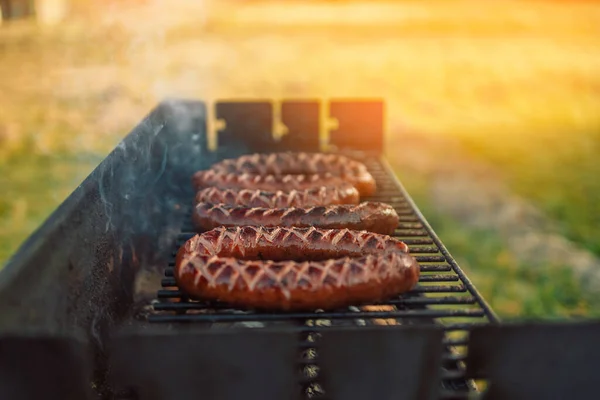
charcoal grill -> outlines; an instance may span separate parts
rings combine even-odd
[[[377,181],[378,192],[364,200],[380,201],[393,205],[400,217],[400,223],[393,235],[406,243],[420,264],[422,273],[420,284],[409,293],[386,302],[341,310],[313,313],[256,313],[232,309],[225,305],[214,305],[187,300],[178,289],[173,276],[173,269],[175,253],[183,243],[194,235],[191,223],[191,210],[182,221],[182,230],[175,244],[162,284],[164,289],[157,292],[158,303],[153,306],[156,313],[149,315],[148,320],[155,323],[234,323],[251,327],[264,327],[276,322],[299,325],[306,334],[300,344],[305,353],[307,348],[317,352],[312,334],[330,326],[367,325],[412,325],[440,323],[448,333],[443,359],[446,363],[442,375],[442,398],[458,398],[457,392],[465,396],[470,388],[467,384],[460,362],[464,361],[465,330],[475,324],[497,322],[497,318],[441,242],[384,160],[376,156],[361,157],[355,153],[353,157],[363,162]],[[308,394],[322,393],[322,387],[318,382],[318,375],[311,373],[311,362],[309,358],[302,361],[306,366],[305,389]]]
[[[149,114],[21,247],[0,275],[0,397],[17,398],[118,398],[123,399],[196,398],[200,395],[221,400],[245,397],[266,399],[293,398],[353,399],[372,398],[466,399],[478,393],[473,379],[487,379],[490,384],[485,398],[546,398],[556,394],[588,395],[594,391],[592,367],[600,354],[596,341],[600,326],[594,323],[559,325],[499,325],[498,319],[441,242],[389,166],[383,154],[384,102],[369,100],[344,100],[328,102],[329,115],[339,122],[326,139],[319,135],[321,104],[316,101],[286,101],[281,104],[281,119],[288,129],[286,136],[273,135],[274,104],[264,101],[216,103],[215,114],[226,126],[213,138],[207,131],[207,107],[202,101],[167,100]],[[222,159],[248,153],[290,150],[337,151],[364,162],[377,181],[378,191],[369,200],[387,202],[396,208],[401,221],[393,236],[405,241],[421,265],[422,277],[413,291],[384,303],[316,312],[272,313],[232,309],[225,304],[190,301],[179,291],[172,276],[175,250],[193,235],[190,216],[192,199],[191,174]],[[570,342],[568,351],[557,350],[558,344]],[[569,372],[578,379],[561,379]]]

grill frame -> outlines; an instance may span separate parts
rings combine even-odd
[[[297,356],[299,351],[315,348],[316,344],[306,340],[308,335],[331,339],[318,344],[320,363],[328,348],[334,367],[321,370],[334,384],[327,389],[330,397],[340,399],[340,391],[330,390],[341,378],[353,391],[343,399],[366,398],[359,393],[399,394],[396,398],[469,398],[473,391],[466,378],[487,379],[490,383],[485,399],[522,398],[597,398],[596,364],[600,354],[600,321],[580,321],[472,324],[460,322],[440,331],[437,325],[399,326],[323,326],[318,319],[306,325],[258,329],[237,326],[207,330],[205,324],[149,324],[144,322],[160,282],[185,215],[181,206],[194,196],[187,177],[223,158],[264,149],[265,142],[273,150],[287,148],[313,151],[318,143],[318,101],[289,101],[282,103],[282,119],[291,134],[275,142],[268,137],[272,127],[272,109],[267,102],[260,102],[258,122],[251,127],[261,140],[245,137],[248,120],[248,103],[217,103],[217,116],[227,119],[227,133],[235,145],[208,150],[206,102],[168,98],[151,111],[22,245],[0,272],[0,373],[11,378],[0,380],[0,392],[11,398],[75,398],[85,400],[104,398],[129,399],[137,395],[130,385],[162,392],[182,400],[202,391],[213,382],[230,387],[213,392],[215,400],[232,400],[260,390],[260,381],[228,382],[232,367],[264,382],[280,380],[279,389],[285,389],[289,379],[298,382],[296,371],[274,369],[271,374],[260,374],[262,368],[290,365],[294,368],[316,363]],[[331,101],[329,112],[341,122],[329,141],[381,154],[382,141],[353,137],[357,131],[381,137],[383,106],[375,101]],[[362,352],[353,345],[354,361],[348,364],[342,356],[355,341],[379,344]],[[362,364],[378,370],[376,375],[348,381]],[[274,351],[270,342],[257,353],[256,345],[265,346],[265,334],[277,340],[280,352]],[[427,390],[439,381],[440,365],[445,368],[442,389]],[[272,392],[263,399],[296,398],[287,390],[288,397]],[[425,236],[415,236],[411,245],[427,245]],[[449,352],[447,347],[467,349],[468,355]],[[430,273],[442,275],[444,270],[431,264]],[[404,379],[399,383],[390,382],[389,372]],[[413,345],[398,350],[397,343],[407,341]],[[464,273],[464,285],[477,292]],[[442,255],[450,255],[440,241],[438,245]],[[146,393],[146,398],[156,398],[156,392]],[[424,227],[437,237],[426,221]],[[146,290],[142,283],[152,278]],[[391,359],[388,350],[397,351]],[[247,355],[231,349],[246,350]],[[304,385],[312,380],[302,377]],[[467,365],[466,374],[459,366]],[[198,375],[206,379],[197,383]]]

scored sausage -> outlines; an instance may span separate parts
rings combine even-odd
[[[211,168],[217,171],[249,173],[259,175],[311,174],[316,174],[329,172],[338,175],[358,175],[367,172],[366,165],[342,155],[322,153],[292,152],[279,152],[277,153],[258,153],[240,156],[236,158],[226,159],[215,164]]]
[[[255,189],[273,192],[280,190],[286,192],[293,190],[302,190],[323,187],[341,186],[347,183],[342,178],[334,176],[328,173],[321,175],[316,174],[308,175],[260,175],[229,173],[210,170],[196,172],[193,177],[193,184],[196,190],[209,187],[217,187],[227,189]]]
[[[221,226],[310,227],[329,229],[341,229],[346,228],[354,230],[365,230],[377,233],[391,235],[398,224],[399,218],[393,207],[387,204],[375,202],[364,202],[357,205],[341,205],[319,206],[304,208],[295,207],[277,208],[264,208],[226,205],[222,204],[198,203],[193,213],[193,221],[198,231],[208,230]]]
[[[371,196],[376,191],[376,183],[364,164],[344,156],[335,154],[292,152],[258,154],[245,155],[237,158],[227,159],[213,165],[210,169],[222,176],[247,174],[249,176],[275,177],[305,176],[309,177],[320,176],[324,178],[331,177],[336,177],[355,186],[362,196]]]
[[[320,205],[347,204],[357,204],[359,201],[359,194],[355,187],[350,184],[344,184],[337,187],[326,187],[322,186],[317,188],[302,190],[293,190],[286,192],[281,191],[269,192],[260,190],[244,189],[222,189],[215,187],[207,188],[197,192],[195,199],[196,203],[208,203],[234,205],[252,207],[280,208],[287,207],[308,207]]]
[[[193,237],[182,246],[177,255],[174,275],[179,288],[191,298],[225,302],[233,306],[248,308],[283,310],[301,310],[332,309],[382,301],[412,289],[418,281],[420,273],[418,263],[409,253],[405,243],[386,235],[345,229],[291,228],[246,227],[221,227]]]

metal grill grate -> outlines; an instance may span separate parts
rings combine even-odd
[[[367,157],[362,160],[376,180],[378,189],[376,195],[361,200],[380,201],[393,205],[400,217],[400,223],[393,235],[407,244],[421,266],[420,284],[410,292],[387,302],[327,312],[262,313],[230,309],[225,304],[190,301],[177,289],[173,275],[174,257],[177,250],[183,243],[194,235],[190,217],[185,220],[162,283],[163,289],[158,292],[158,300],[154,306],[155,313],[149,316],[149,322],[176,323],[231,324],[257,328],[281,324],[296,326],[300,333],[300,383],[308,397],[327,398],[319,382],[317,353],[319,332],[332,325],[394,325],[441,324],[446,331],[444,360],[440,398],[451,399],[466,398],[473,387],[464,377],[464,361],[467,342],[466,329],[475,325],[496,322],[497,318],[439,240],[408,194],[385,161],[375,157]]]

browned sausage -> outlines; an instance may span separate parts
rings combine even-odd
[[[412,289],[416,284],[420,275],[418,262],[408,253],[406,244],[389,236],[366,232],[347,230],[308,228],[270,228],[245,226],[247,227],[221,227],[191,238],[179,251],[174,275],[180,289],[193,299],[219,300],[238,307],[280,310],[300,310],[333,309],[366,303],[379,302]]]
[[[226,175],[231,174],[235,175],[246,174],[253,176],[272,176],[276,177],[289,176],[332,176],[342,178],[342,180],[352,184],[357,188],[361,196],[372,196],[376,189],[376,183],[364,164],[344,156],[335,154],[294,152],[286,152],[284,153],[256,154],[246,155],[232,159],[227,159],[213,165],[210,170]]]
[[[196,190],[209,187],[216,187],[226,189],[255,189],[272,192],[281,191],[288,192],[292,190],[302,190],[323,187],[341,186],[347,183],[342,178],[334,176],[330,174],[316,175],[255,175],[220,172],[211,169],[209,170],[196,172],[193,177],[193,183]]]
[[[197,193],[195,199],[196,203],[204,203],[223,204],[252,207],[280,208],[287,207],[308,207],[320,205],[347,204],[357,204],[359,201],[359,194],[355,187],[347,183],[337,187],[324,187],[302,190],[293,190],[289,192],[276,191],[274,192],[268,192],[259,190],[243,189],[239,190],[231,189],[222,189],[215,187],[207,188],[202,190]]]
[[[310,227],[329,229],[341,229],[346,228],[354,230],[366,230],[372,232],[391,235],[398,224],[399,218],[394,208],[387,204],[374,202],[364,202],[358,205],[340,205],[320,206],[304,208],[293,207],[283,208],[254,208],[242,206],[231,206],[222,204],[200,203],[196,206],[193,216],[193,222],[199,232],[212,229],[221,226]]]
[[[368,171],[365,165],[342,155],[322,153],[290,152],[283,152],[279,153],[258,153],[241,156],[237,158],[227,159],[217,163],[211,167],[216,171],[246,173],[257,175],[314,174],[331,173],[337,176],[352,175],[359,175]]]

